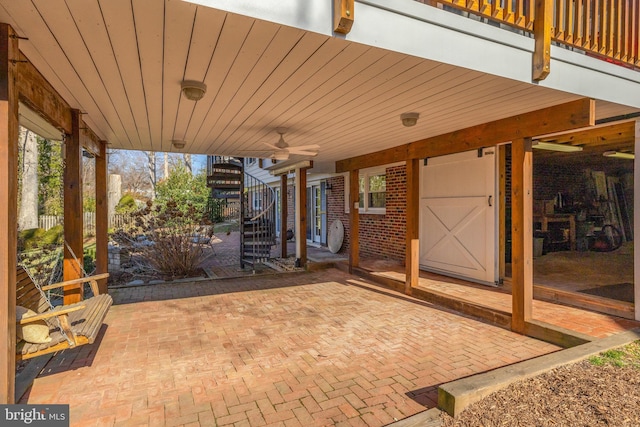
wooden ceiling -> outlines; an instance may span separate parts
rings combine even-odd
[[[570,163],[577,167],[597,169],[604,167],[614,167],[620,165],[633,167],[633,163],[628,160],[603,157],[603,153],[607,151],[615,151],[629,153],[634,153],[635,135],[635,123],[630,121],[620,123],[600,125],[591,129],[559,135],[551,135],[540,137],[540,141],[577,146],[583,147],[583,151],[565,153],[543,150],[534,150],[534,161],[549,163],[561,162],[565,164]]]
[[[578,99],[574,95],[330,37],[201,6],[179,0],[0,0],[0,21],[11,24],[21,37],[20,49],[74,109],[80,109],[87,124],[114,148],[162,151],[172,151],[171,139],[186,140],[184,152],[259,157],[267,156],[263,142],[277,142],[276,127],[289,127],[285,140],[291,145],[320,144],[320,154],[314,160],[315,170],[332,171],[335,161]],[[202,81],[208,86],[204,98],[196,103],[181,96],[180,83],[184,80]],[[635,111],[616,104],[597,102],[598,119]],[[419,124],[410,128],[402,127],[400,113],[420,112]]]

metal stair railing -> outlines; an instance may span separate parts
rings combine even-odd
[[[245,172],[244,175],[242,204],[243,208],[241,222],[242,229],[241,236],[241,268],[245,262],[250,262],[253,266],[270,258],[270,251],[275,242],[275,236],[276,194],[273,188],[259,179]],[[249,236],[247,232],[245,220],[251,227]],[[247,251],[248,247],[252,250]]]

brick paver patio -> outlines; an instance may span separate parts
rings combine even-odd
[[[311,273],[291,274],[116,289],[112,292],[116,304],[110,309],[100,342],[56,355],[21,401],[25,403],[70,403],[73,426],[106,425],[271,426],[358,425],[380,426],[435,406],[437,384],[558,350],[554,346],[501,329],[371,285],[335,269]]]

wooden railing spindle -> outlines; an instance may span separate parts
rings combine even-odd
[[[591,18],[592,10],[591,6],[593,1],[589,0],[584,0],[583,25],[583,36],[582,40],[581,47],[588,49],[591,49],[591,43],[592,39],[591,35],[592,33],[591,28],[592,16]]]
[[[630,20],[629,51],[630,55],[629,60],[630,63],[634,63],[638,59],[636,53],[636,46],[638,43],[638,36],[640,29],[638,26],[639,11],[639,7],[638,3],[632,0],[630,8]]]
[[[608,15],[608,43],[607,50],[605,55],[609,57],[614,57],[615,40],[616,32],[616,10],[615,6],[616,0],[610,0],[610,7]]]
[[[574,23],[575,25],[574,16],[574,0],[566,0],[566,35],[564,40],[568,43],[572,44],[575,38],[575,28]]]
[[[552,40],[567,45],[576,47],[633,67],[640,65],[640,0],[551,0],[551,13],[548,17]],[[518,29],[533,32],[536,18],[536,0],[416,0],[434,7],[438,3],[452,6],[511,26]]]
[[[526,17],[524,7],[524,2],[520,1],[517,1],[515,7],[514,25],[517,27],[526,27]]]
[[[584,18],[583,5],[583,0],[576,0],[575,11],[575,26],[573,42],[575,46],[581,46],[583,41],[584,33],[584,21],[583,16]]]
[[[555,26],[554,37],[560,40],[564,40],[565,36],[565,15],[566,11],[565,6],[565,0],[556,0],[555,3],[556,7],[555,8]]]

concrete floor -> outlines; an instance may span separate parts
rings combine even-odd
[[[535,283],[569,291],[579,291],[599,286],[604,286],[623,283],[634,283],[634,277],[633,242],[627,242],[620,248],[612,252],[574,251],[567,251],[551,252],[534,259],[534,277]]]

